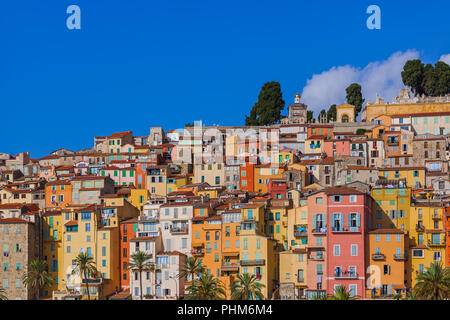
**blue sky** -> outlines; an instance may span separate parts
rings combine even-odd
[[[384,61],[396,52],[415,50],[425,62],[435,63],[442,55],[450,53],[450,25],[447,18],[450,11],[450,3],[446,0],[418,1],[406,0],[384,1],[347,0],[339,1],[242,1],[192,0],[188,1],[120,0],[56,0],[30,1],[17,0],[3,3],[0,13],[0,34],[2,46],[0,53],[0,101],[2,121],[0,128],[0,151],[15,154],[22,151],[30,151],[32,157],[41,157],[62,146],[74,150],[92,147],[94,135],[108,135],[118,131],[133,130],[135,135],[147,135],[150,126],[162,125],[166,130],[183,127],[188,121],[203,120],[205,124],[241,125],[255,102],[260,89],[266,81],[280,81],[287,106],[298,88],[302,92],[309,79],[336,66],[350,65],[360,69],[375,61]],[[66,7],[76,3],[81,9],[81,30],[68,30],[66,26]],[[368,30],[366,8],[372,4],[380,5],[382,16],[382,30]]]

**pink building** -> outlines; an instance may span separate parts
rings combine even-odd
[[[350,140],[348,139],[334,139],[330,140],[325,140],[324,143],[324,152],[326,153],[328,157],[345,156],[350,156]]]
[[[370,205],[369,196],[353,188],[340,186],[324,189],[309,195],[307,200],[308,210],[308,242],[307,287],[306,294],[307,300],[315,295],[332,294],[339,285],[343,286],[355,296],[365,298],[365,272],[366,268],[365,255],[365,235],[368,230],[367,222],[370,218]]]
[[[114,185],[119,186],[123,186],[134,185],[135,183],[135,173],[136,169],[133,167],[125,167],[110,166],[103,168],[99,171],[99,175],[103,177],[108,176],[114,181]]]
[[[365,235],[368,230],[368,222],[370,221],[371,207],[369,196],[355,189],[346,187],[332,187],[325,190],[327,201],[327,220],[330,222],[327,226],[327,267],[328,275],[326,279],[326,286],[327,294],[333,294],[335,290],[338,286],[344,286],[354,296],[365,298],[365,273],[366,269],[365,254]]]

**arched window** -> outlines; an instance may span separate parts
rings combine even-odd
[[[346,114],[344,114],[341,119],[342,119],[343,124],[344,123],[348,123],[349,121],[349,116]]]

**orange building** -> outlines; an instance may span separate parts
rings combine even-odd
[[[396,229],[378,229],[368,232],[366,243],[366,264],[369,269],[367,276],[370,277],[370,286],[366,287],[366,296],[372,298],[393,296],[395,294],[400,294],[405,295],[408,285],[407,280],[410,276],[404,273],[407,269],[409,247],[408,238],[402,230]]]
[[[220,279],[225,286],[228,300],[231,294],[230,287],[231,282],[234,281],[239,273],[240,265],[240,238],[241,216],[241,209],[229,209],[222,212],[221,216],[222,218],[222,242],[221,273]]]
[[[447,207],[444,213],[444,227],[446,231],[446,250],[445,254],[446,256],[445,265],[446,267],[450,267],[450,207]]]
[[[279,166],[277,167],[273,167],[269,164],[263,164],[255,166],[254,171],[254,191],[264,194],[268,192],[268,184],[271,179],[282,179],[282,173],[284,172],[283,168]]]
[[[72,204],[72,186],[70,181],[66,180],[58,180],[50,182],[45,185],[45,204],[46,208],[64,208]]]
[[[120,286],[122,290],[130,290],[130,283],[128,266],[130,258],[130,250],[129,241],[136,237],[136,233],[138,220],[137,218],[132,218],[120,222],[120,230],[119,228],[120,236],[119,245],[120,249],[119,254],[120,281]]]
[[[253,163],[249,162],[245,162],[245,164],[240,166],[240,189],[244,191],[253,192],[254,190],[254,169],[255,165]]]

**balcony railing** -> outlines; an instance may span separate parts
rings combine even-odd
[[[416,232],[423,232],[425,231],[425,227],[422,225],[417,224],[416,227]]]
[[[228,262],[222,262],[221,268],[224,269],[239,269],[240,265],[236,263]]]
[[[445,239],[443,238],[438,241],[440,242],[429,240],[428,241],[428,246],[431,247],[445,247],[446,243],[445,244]]]
[[[305,230],[306,231],[294,230],[294,237],[303,237],[308,235],[308,232]]]
[[[438,220],[442,219],[442,218],[441,214],[437,213],[434,213],[432,217],[433,220]]]
[[[310,255],[309,257],[308,255],[308,260],[317,261],[322,261],[324,260],[324,256],[322,255],[315,255],[317,256]]]
[[[360,232],[360,227],[332,227],[332,232],[337,233],[352,233]]]
[[[160,234],[157,232],[137,232],[137,238],[144,237],[156,237]]]
[[[189,232],[187,227],[174,227],[172,228],[171,229],[171,233],[174,234],[188,234]]]
[[[260,266],[265,265],[265,260],[263,259],[257,259],[253,260],[240,260],[240,265],[243,266]]]
[[[372,254],[372,260],[378,261],[382,261],[386,259],[384,258],[386,258],[384,254],[378,253],[374,253],[376,254]]]
[[[154,216],[140,216],[138,219],[139,222],[158,222],[158,217]]]
[[[405,254],[394,254],[394,260],[405,261],[408,259],[407,255]]]
[[[198,257],[198,256],[202,256],[204,255],[204,251],[202,250],[192,250],[191,252],[193,256]]]
[[[312,233],[315,234],[326,234],[326,228],[314,228],[313,230],[312,228]]]
[[[340,273],[335,273],[335,278],[338,279],[356,279],[358,278],[358,274],[356,273],[346,273],[342,272]]]

